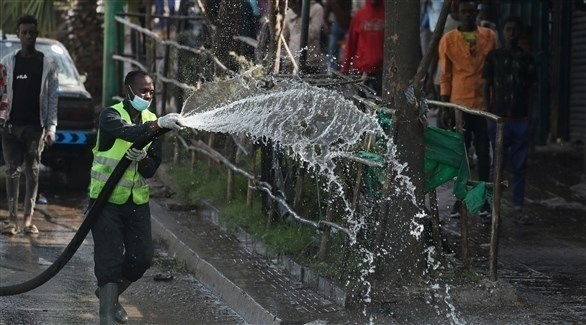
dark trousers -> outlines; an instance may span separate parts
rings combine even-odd
[[[122,205],[107,203],[92,228],[92,234],[94,242],[94,252],[95,274],[99,287],[111,282],[118,283],[125,279],[133,282],[141,278],[151,264],[153,256],[153,248],[151,231],[150,210],[148,204],[138,205],[128,202]]]
[[[378,72],[374,72],[367,75],[372,79],[366,80],[365,85],[373,89],[376,93],[376,95],[381,96],[382,94],[382,71]]]
[[[6,163],[6,185],[9,215],[13,222],[16,217],[19,194],[19,183],[21,175],[24,171],[26,183],[24,205],[24,217],[32,216],[35,205],[38,188],[39,169],[41,154],[43,150],[44,146],[43,138],[44,134],[43,128],[39,125],[15,126],[7,125],[1,129],[3,156]]]
[[[503,147],[503,169],[507,166],[511,166],[512,178],[513,202],[515,208],[522,209],[524,204],[525,180],[526,165],[529,146],[529,122],[526,120],[510,120],[504,122]],[[496,122],[492,121],[489,124],[489,135],[493,152],[495,152],[496,138]],[[494,158],[491,167],[491,176],[494,171]]]
[[[477,164],[479,181],[489,182],[490,164],[491,160],[490,159],[489,143],[487,123],[486,119],[484,117],[467,114],[464,114],[463,118],[464,124],[464,136],[467,145],[473,142],[478,160]]]

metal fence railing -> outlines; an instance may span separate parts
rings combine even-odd
[[[315,211],[304,211],[299,202],[306,188],[303,184],[305,175],[302,163],[289,156],[298,166],[292,200],[277,194],[273,185],[257,175],[256,151],[261,150],[250,141],[244,144],[231,137],[226,138],[230,143],[230,149],[222,151],[226,146],[218,147],[214,133],[199,135],[189,140],[176,133],[176,142],[174,162],[178,163],[179,147],[191,153],[191,165],[196,159],[195,153],[203,154],[210,163],[210,168],[225,168],[228,172],[226,191],[229,200],[234,190],[234,172],[247,179],[247,203],[251,208],[255,190],[269,196],[273,203],[282,207],[299,223],[320,231],[321,237],[319,256],[323,258],[329,253],[328,243],[332,231],[346,235],[346,242],[343,259],[348,257],[348,239],[353,235],[344,221],[336,217],[332,213],[336,200],[320,198],[325,202],[326,210],[324,217],[315,218]],[[180,90],[186,95],[198,89],[198,83],[207,82],[203,77],[196,82],[176,79],[181,66],[172,60],[182,51],[211,64],[216,71],[228,76],[235,76],[236,73],[227,68],[209,49],[184,45],[172,40],[164,39],[158,34],[133,23],[119,14],[116,18],[119,28],[127,28],[134,32],[139,33],[150,43],[150,58],[146,61],[135,55],[124,53],[117,53],[112,57],[119,64],[130,64],[149,73],[157,82],[161,82],[162,88],[157,97],[161,100],[157,114],[166,114],[169,110],[167,104],[170,100],[169,91],[170,86]],[[363,80],[335,74],[320,76],[305,75],[305,81],[319,86],[354,85],[357,90],[349,99],[364,111],[373,114],[382,112],[390,115],[394,111],[382,106],[382,100],[368,92],[362,85],[355,85]],[[364,186],[363,176],[365,167],[380,167],[382,165],[350,155],[339,159],[349,167],[344,170],[353,170],[353,179],[348,186],[352,211],[360,210],[361,197],[368,194],[361,190]],[[497,131],[494,184],[501,184],[502,146],[503,121],[497,116],[456,105],[437,101],[428,101],[433,106],[453,108],[460,112],[477,115],[496,121]],[[496,280],[496,267],[501,196],[500,186],[494,186],[489,272],[491,280]],[[461,227],[462,259],[465,266],[469,267],[468,244],[468,228],[465,206],[461,218]],[[440,227],[436,196],[434,191],[430,196],[434,237],[439,238]],[[367,135],[364,139],[361,150],[370,151],[374,144],[374,137]],[[248,158],[248,162],[236,161],[235,156],[243,156]],[[268,215],[268,226],[274,216]],[[179,111],[178,107],[173,107],[171,111]],[[320,182],[316,177],[315,182]]]

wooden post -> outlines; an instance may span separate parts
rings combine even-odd
[[[435,189],[429,192],[429,201],[431,213],[432,229],[432,234],[436,247],[436,251],[438,252],[438,256],[442,254],[442,246],[441,233],[439,215],[438,205],[437,198],[437,194]]]
[[[270,207],[267,214],[267,229],[270,229],[272,226],[274,218],[276,207],[277,209],[277,201],[270,198]]]
[[[170,62],[170,44],[165,44],[164,54],[163,71],[163,75],[166,79],[168,77],[168,73]],[[166,114],[167,112],[166,103],[167,105],[167,93],[168,87],[167,82],[163,82],[162,85],[162,100],[161,107],[162,115]]]
[[[496,134],[494,178],[492,216],[490,249],[489,256],[489,276],[492,281],[496,281],[497,279],[498,242],[501,202],[501,178],[503,159],[503,144],[504,122],[498,119],[497,123]]]
[[[470,265],[469,259],[468,244],[468,213],[466,205],[462,200],[460,208],[460,228],[461,236],[460,240],[461,244],[461,252],[462,256],[463,268],[468,269]]]
[[[231,169],[227,169],[227,178],[226,197],[228,202],[233,201],[235,196],[234,192],[235,172]],[[236,153],[237,147],[235,143],[231,144],[230,137],[225,140],[227,141],[228,159],[234,164]]]
[[[197,157],[197,153],[195,149],[194,151],[192,148],[191,153],[191,159],[190,170],[192,173],[195,169],[196,161]],[[194,139],[192,139],[191,142],[192,145],[194,145],[198,142]]]
[[[250,172],[251,175],[255,175],[255,179],[256,177],[256,147],[254,143],[252,143],[251,146],[250,164],[249,168]],[[248,209],[253,207],[254,197],[254,192],[252,188],[251,187],[253,184],[254,180],[249,179],[248,181],[247,196],[247,205]]]
[[[212,170],[214,162],[215,161],[211,158],[208,158],[208,164],[207,175],[207,179],[210,180],[212,179]],[[215,135],[214,133],[210,133],[208,137],[208,146],[211,148],[213,148],[214,141]]]
[[[320,245],[319,253],[319,257],[322,261],[326,258],[327,254],[327,248],[331,231],[331,227],[327,226],[322,235]],[[335,199],[335,195],[333,193],[333,189],[331,186],[329,192],[329,198],[325,218],[326,221],[331,221],[334,208]]]
[[[306,170],[306,163],[305,163],[300,160],[299,163],[299,168],[297,172],[295,186],[295,192],[293,206],[293,210],[298,211],[299,210],[302,198],[303,191],[304,185],[304,178]]]
[[[179,160],[179,153],[180,149],[179,147],[180,145],[175,137],[173,138],[175,138],[173,142],[173,162],[174,164],[178,164]]]

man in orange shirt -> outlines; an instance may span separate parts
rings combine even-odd
[[[438,50],[441,69],[440,86],[441,99],[446,102],[450,102],[478,110],[486,110],[483,101],[483,87],[482,72],[486,56],[496,45],[496,34],[490,29],[476,26],[476,5],[474,1],[461,1],[458,8],[460,23],[458,28],[447,33],[441,39]],[[464,113],[463,120],[464,134],[467,144],[471,142],[473,137],[474,145],[478,160],[478,168],[479,180],[488,182],[490,168],[489,145],[487,129],[487,122],[485,118]],[[479,214],[482,218],[490,215],[490,205],[486,203]],[[459,201],[457,201],[452,210],[451,217],[459,216]]]

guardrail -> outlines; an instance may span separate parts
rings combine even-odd
[[[496,121],[496,135],[494,159],[495,159],[494,168],[494,183],[490,184],[493,188],[492,214],[491,227],[491,237],[489,257],[489,276],[492,281],[497,281],[497,267],[499,231],[501,203],[501,186],[494,186],[494,184],[502,185],[503,144],[504,122],[502,118],[494,114],[487,112],[468,108],[460,105],[438,101],[428,100],[428,104],[435,106],[454,109],[459,112],[482,117]],[[460,215],[462,258],[465,267],[469,267],[468,244],[468,225],[467,210],[465,204],[462,204]],[[461,133],[463,132],[461,117],[458,113],[456,116],[456,130]],[[435,201],[435,206],[437,206],[437,200],[435,195],[433,195]],[[439,222],[435,216],[435,222]]]
[[[228,199],[234,194],[234,172],[248,179],[247,192],[248,207],[252,206],[253,191],[262,192],[269,196],[273,202],[285,208],[294,219],[301,224],[320,230],[322,234],[319,255],[322,259],[327,255],[329,238],[331,230],[345,234],[346,240],[343,259],[347,259],[349,250],[349,240],[353,235],[349,229],[335,222],[332,211],[335,200],[328,201],[324,220],[315,221],[302,216],[300,205],[302,195],[305,190],[304,185],[305,171],[301,163],[297,176],[294,197],[292,203],[282,196],[275,194],[275,188],[255,174],[254,169],[246,170],[225,156],[234,157],[233,152],[238,152],[250,157],[252,166],[256,165],[254,147],[248,151],[245,146],[234,140],[227,156],[214,148],[214,134],[209,134],[207,144],[201,139],[188,140],[176,134],[179,143],[186,150],[190,151],[193,165],[196,152],[204,154],[208,160],[224,166],[229,172],[228,181],[226,185]],[[112,58],[118,62],[131,64],[147,72],[157,80],[162,81],[161,104],[157,114],[167,114],[168,88],[169,83],[186,92],[192,92],[199,88],[197,84],[192,85],[170,77],[170,63],[171,49],[178,51],[185,51],[213,63],[214,67],[225,75],[232,76],[237,74],[227,68],[211,51],[203,47],[194,48],[161,38],[158,34],[131,22],[119,15],[115,19],[121,27],[126,27],[151,39],[152,45],[151,62],[142,62],[136,57],[122,53],[115,54]],[[351,99],[364,110],[373,114],[381,111],[387,114],[393,114],[394,110],[383,107],[381,98],[374,96],[367,88],[358,84],[364,79],[352,79],[342,74],[317,76],[305,75],[306,81],[318,86],[329,86],[347,84],[354,84],[365,96],[354,95]],[[494,184],[501,184],[503,121],[499,116],[453,104],[430,100],[428,103],[433,106],[453,108],[462,113],[482,116],[497,121],[497,138],[495,158],[495,171]],[[494,186],[494,197],[493,201],[489,271],[490,278],[496,281],[498,248],[498,231],[500,214],[501,196],[500,186]],[[363,183],[363,172],[365,167],[382,167],[371,161],[348,155],[345,159],[350,163],[356,164],[356,177],[352,185],[351,210],[358,211]],[[466,208],[464,204],[460,220],[461,224],[462,261],[465,267],[469,267],[468,244],[468,229]],[[439,248],[441,247],[439,217],[435,190],[429,196],[432,209],[432,221],[434,238]],[[164,46],[164,54],[162,58],[162,73],[156,70],[157,46]],[[367,152],[374,144],[374,137],[368,136],[364,140],[363,147]],[[174,162],[178,162],[178,147],[175,148]],[[273,217],[269,212],[267,225],[270,226]],[[293,76],[276,75],[285,78]],[[337,80],[332,82],[332,77]]]

